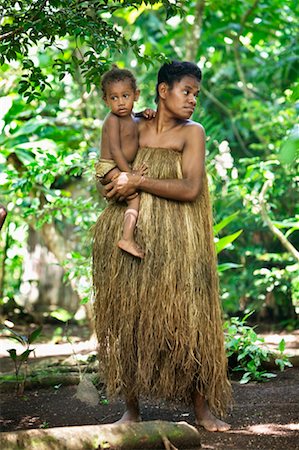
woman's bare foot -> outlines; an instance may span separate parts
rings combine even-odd
[[[134,396],[132,397],[126,397],[125,401],[126,405],[126,410],[120,420],[117,421],[116,424],[140,422],[141,420],[138,398]]]
[[[116,422],[115,422],[116,424],[129,423],[134,423],[142,421],[140,415],[132,411],[126,410],[122,417]]]
[[[196,425],[202,426],[204,428],[208,431],[214,432],[218,431],[219,432],[223,432],[228,431],[231,427],[229,424],[223,421],[216,418],[211,412],[205,399],[198,393],[196,393],[193,398],[194,404],[194,408],[196,420],[195,419]]]
[[[144,258],[144,253],[140,247],[133,241],[129,241],[127,240],[121,239],[117,244],[118,247],[123,250],[133,255],[142,259]]]
[[[216,432],[216,431],[220,432],[224,432],[228,431],[231,427],[229,424],[219,419],[217,419],[209,410],[209,414],[205,414],[207,415],[201,417],[201,419],[196,419],[196,425],[202,426],[206,430],[212,432]]]

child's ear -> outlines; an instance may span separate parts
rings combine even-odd
[[[138,101],[140,94],[140,90],[138,89],[137,88],[135,92],[135,96],[134,100],[137,101]]]

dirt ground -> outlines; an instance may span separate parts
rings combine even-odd
[[[294,367],[278,373],[276,377],[265,383],[249,383],[241,386],[237,381],[232,381],[235,405],[227,418],[232,427],[230,431],[225,433],[210,433],[200,429],[203,449],[226,450],[292,450],[299,449],[299,367]],[[10,431],[37,428],[46,428],[79,425],[91,425],[111,423],[119,419],[124,409],[124,405],[121,400],[113,401],[107,401],[104,392],[100,392],[98,406],[91,406],[83,403],[75,397],[76,386],[56,386],[56,388],[38,389],[25,392],[24,396],[18,397],[11,393],[5,392],[0,393],[1,409],[0,421],[1,431]],[[143,420],[186,421],[194,426],[194,417],[192,409],[180,404],[146,399],[141,399],[141,412]],[[7,359],[3,357],[1,369],[4,363]]]

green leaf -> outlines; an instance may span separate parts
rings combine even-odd
[[[245,384],[249,382],[251,378],[251,374],[248,372],[246,372],[242,377],[241,381],[240,379],[240,384]]]
[[[279,157],[280,161],[284,164],[292,164],[298,156],[299,152],[299,138],[297,137],[292,137],[283,143],[283,144],[280,151]]]
[[[29,344],[30,344],[36,340],[40,335],[42,330],[42,327],[40,327],[35,330],[29,335],[28,340]]]
[[[11,334],[12,332],[12,336],[9,336],[10,339],[12,339],[16,340],[23,345],[26,345],[28,341],[26,336],[18,333],[13,330],[6,327],[5,327]]]
[[[15,349],[11,349],[6,351],[9,353],[11,359],[15,361],[17,360],[17,356],[16,351]]]
[[[225,218],[213,227],[214,233],[214,234],[218,234],[222,229],[230,223],[239,215],[239,211],[236,212]]]
[[[279,342],[278,347],[278,349],[280,353],[283,353],[285,350],[286,344],[284,339],[283,339]]]
[[[244,230],[240,230],[230,235],[224,237],[220,239],[216,242],[216,250],[217,254],[218,254],[224,249],[230,245],[233,241],[235,241],[238,237],[243,231]]]
[[[20,361],[25,362],[23,361],[27,361],[30,354],[30,353],[34,351],[34,349],[26,349],[19,357]]]
[[[26,165],[30,163],[35,161],[34,153],[29,150],[17,148],[15,148],[14,151],[23,164]]]
[[[54,311],[50,313],[50,316],[57,319],[58,320],[64,322],[66,322],[73,318],[73,314],[62,308],[59,308]]]
[[[234,269],[243,267],[243,265],[234,263],[221,263],[223,264],[218,264],[218,266],[217,268],[219,273],[223,272],[230,269]]]

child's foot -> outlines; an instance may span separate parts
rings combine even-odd
[[[117,243],[117,245],[118,247],[123,250],[133,255],[142,259],[144,258],[144,253],[142,249],[133,241],[129,241],[122,239]]]

